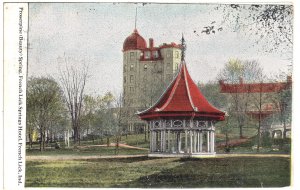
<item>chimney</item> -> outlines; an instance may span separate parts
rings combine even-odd
[[[153,38],[149,38],[149,48],[153,48],[154,46],[154,42]]]
[[[219,80],[219,83],[222,87],[224,84],[224,80]]]
[[[242,77],[239,77],[239,80],[240,84],[243,84],[244,82]]]

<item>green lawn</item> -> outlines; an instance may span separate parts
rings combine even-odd
[[[217,187],[281,187],[290,185],[290,159],[277,157],[267,158],[240,157],[228,158],[179,159],[180,158],[152,158],[143,157],[139,158],[109,159],[54,161],[26,161],[26,186],[31,187],[124,187]]]

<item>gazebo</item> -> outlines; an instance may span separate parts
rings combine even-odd
[[[215,154],[215,129],[214,124],[218,121],[224,120],[225,113],[214,107],[207,101],[189,75],[189,74],[183,57],[177,75],[156,103],[151,107],[143,111],[138,113],[138,115],[142,120],[146,120],[148,122],[150,133],[150,151],[148,156],[180,156],[207,155]]]

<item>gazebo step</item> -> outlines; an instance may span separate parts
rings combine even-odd
[[[215,157],[216,155],[215,151],[214,153],[210,153],[202,152],[204,153],[200,153],[184,154],[176,154],[160,153],[150,153],[149,152],[148,157],[167,157],[165,158],[170,157],[180,157],[178,158],[185,157],[197,157],[195,158],[200,157],[198,158],[205,157]]]

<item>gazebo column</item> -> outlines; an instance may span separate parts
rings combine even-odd
[[[197,152],[200,152],[200,133],[201,132],[197,131]]]
[[[190,153],[193,153],[192,149],[193,147],[193,140],[192,131],[190,131]]]
[[[152,152],[152,146],[153,148],[152,141],[152,131],[150,131],[150,152]]]
[[[198,152],[196,148],[197,142],[197,132],[195,131],[193,131],[194,142],[193,145],[193,152]]]
[[[157,146],[158,142],[157,141],[158,131],[155,131],[154,136],[154,151],[156,152],[158,148]]]
[[[155,152],[155,131],[152,131],[152,152]]]
[[[205,132],[207,133],[207,152],[210,152],[210,131]]]
[[[168,142],[168,152],[171,152],[171,148],[170,145],[171,147],[170,138],[170,130],[168,130],[167,138]]]
[[[178,145],[177,132],[174,132],[173,135],[173,145],[174,149],[173,147],[173,152],[175,152],[176,153],[178,149]]]
[[[179,132],[178,137],[178,151],[180,154],[181,148],[181,132]]]
[[[163,133],[163,152],[166,152],[166,130],[164,130]]]
[[[187,148],[188,150],[188,137],[187,130],[185,130],[185,153],[188,153]]]
[[[203,149],[202,151],[203,148],[202,149],[203,146],[203,133],[204,132],[200,131],[200,140],[199,145],[200,147],[199,152],[203,152]]]
[[[215,137],[214,131],[211,131],[211,152],[214,153],[215,152],[214,147],[215,149],[215,144],[214,135]]]
[[[163,136],[163,132],[161,129],[160,134],[160,150],[159,148],[160,152],[163,152],[163,147],[164,141]]]

